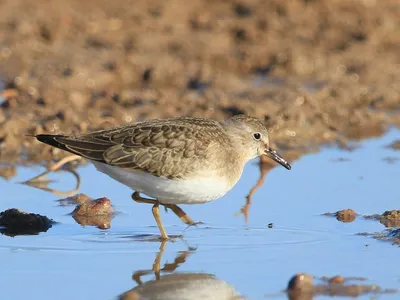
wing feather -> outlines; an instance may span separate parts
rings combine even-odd
[[[148,121],[114,129],[98,131],[77,136],[53,135],[36,135],[38,140],[89,159],[126,169],[146,171],[156,176],[170,178],[179,178],[193,170],[193,158],[201,159],[207,156],[207,149],[214,138],[227,138],[220,124],[213,120],[198,118],[194,119],[180,118]]]

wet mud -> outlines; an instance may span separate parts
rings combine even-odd
[[[237,113],[247,113],[264,119],[271,131],[273,144],[281,150],[316,147],[322,144],[336,144],[346,147],[348,139],[358,139],[380,135],[391,125],[400,126],[399,107],[399,45],[398,0],[380,1],[230,1],[216,2],[204,0],[191,1],[182,5],[172,1],[94,1],[57,0],[50,6],[43,1],[28,3],[23,0],[1,2],[0,19],[1,38],[0,49],[0,74],[4,83],[0,113],[0,160],[9,171],[0,171],[7,178],[13,175],[12,165],[17,162],[35,163],[63,157],[66,153],[40,144],[26,134],[67,132],[74,133],[121,125],[140,120],[185,115],[210,117],[220,120]]]

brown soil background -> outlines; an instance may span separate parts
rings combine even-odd
[[[270,129],[274,145],[284,152],[296,150],[303,153],[322,144],[338,144],[344,147],[349,139],[358,139],[380,135],[391,125],[400,126],[400,2],[396,0],[315,1],[311,0],[223,1],[200,0],[184,1],[172,0],[154,1],[56,0],[52,1],[4,0],[0,2],[0,74],[5,87],[0,112],[0,161],[3,165],[15,163],[34,163],[63,157],[67,153],[41,144],[25,134],[89,131],[147,119],[186,115],[211,117],[220,120],[237,113],[247,113],[265,120]]]

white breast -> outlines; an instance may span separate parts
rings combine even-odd
[[[153,198],[158,199],[161,203],[170,204],[195,204],[208,202],[224,196],[231,187],[226,180],[222,180],[210,174],[205,174],[199,178],[181,179],[173,180],[157,177],[142,171],[128,171],[128,170],[93,161],[93,163],[98,170],[108,175],[114,179],[138,192],[143,193]]]

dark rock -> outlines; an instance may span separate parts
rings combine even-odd
[[[34,235],[40,232],[46,232],[55,222],[47,217],[38,214],[30,213],[23,212],[17,209],[13,208],[7,210],[0,213],[0,231],[1,233],[9,236],[26,235]]]

